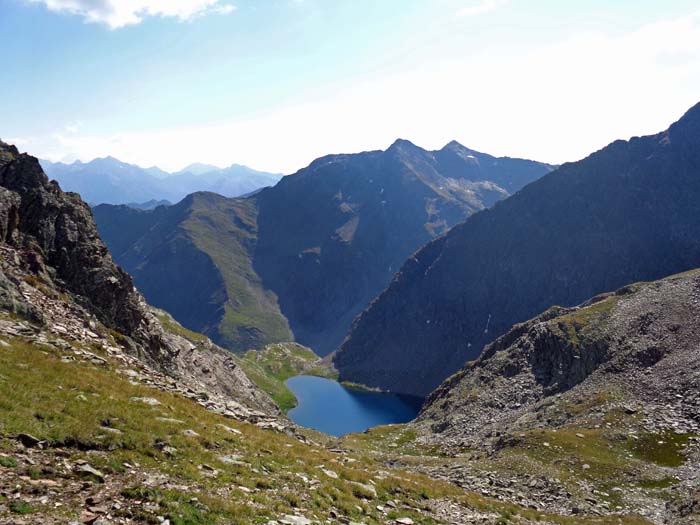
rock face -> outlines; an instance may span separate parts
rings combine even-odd
[[[407,261],[385,291],[357,319],[334,360],[342,379],[398,392],[424,396],[467,361],[478,356],[483,346],[518,322],[523,321],[554,305],[572,306],[595,295],[639,280],[651,280],[700,266],[700,104],[667,130],[657,135],[616,142],[580,162],[566,164],[488,210],[476,214],[444,236],[426,245]]]
[[[137,357],[154,371],[166,374],[188,388],[235,400],[259,410],[277,413],[274,402],[251,383],[227,352],[207,342],[197,347],[191,342],[164,328],[134,287],[130,276],[114,263],[95,226],[90,209],[77,194],[63,192],[55,182],[49,182],[36,158],[18,152],[16,148],[0,142],[0,313],[9,311],[34,323],[31,334],[41,329],[68,336],[82,344],[100,344],[110,351],[116,351],[114,345],[118,344],[125,353]],[[7,333],[17,332],[10,322]]]
[[[694,387],[700,379],[700,271],[694,270],[655,282],[630,285],[615,292],[599,296],[575,308],[555,307],[529,321],[518,325],[486,347],[482,355],[448,379],[428,397],[416,423],[443,441],[474,444],[487,442],[486,437],[528,430],[545,425],[549,428],[584,420],[597,408],[594,399],[602,394],[610,395],[624,411],[643,411],[648,417],[649,430],[657,431],[665,426],[677,433],[700,433],[700,396]],[[577,399],[588,399],[594,409],[571,412],[558,421],[549,421],[537,414],[552,405],[574,405]]]
[[[20,155],[14,147],[0,144],[0,184],[2,188],[0,208],[0,231],[5,242],[22,248],[28,265],[39,273],[48,272],[90,308],[106,325],[129,334],[136,334],[145,341],[149,338],[140,325],[144,320],[138,296],[128,275],[114,264],[94,225],[89,207],[75,194],[62,192],[56,183],[49,181],[36,159],[27,155]]]
[[[247,199],[224,199],[213,194],[195,193],[173,207],[144,213],[121,207],[99,206],[94,209],[98,227],[117,261],[129,272],[150,302],[169,311],[186,327],[203,332],[232,350],[244,350],[273,342],[293,339],[324,355],[334,350],[342,340],[353,318],[386,286],[403,261],[419,247],[471,214],[491,205],[551,170],[549,165],[519,159],[495,158],[451,143],[439,151],[429,152],[401,139],[387,150],[348,155],[332,155],[315,160],[310,166]]]
[[[696,524],[700,518],[697,502],[700,491],[700,393],[700,269],[652,282],[629,285],[613,293],[603,294],[575,308],[555,307],[533,319],[516,326],[485,348],[483,354],[446,381],[428,397],[418,419],[410,425],[421,446],[439,447],[446,457],[457,458],[423,470],[431,475],[488,495],[564,514],[606,514],[623,509],[659,524]]]

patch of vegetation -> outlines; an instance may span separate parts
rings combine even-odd
[[[297,400],[291,391],[285,386],[285,381],[292,377],[302,374],[313,375],[334,379],[338,376],[329,366],[324,365],[318,356],[311,350],[301,345],[294,343],[276,343],[267,346],[262,350],[250,350],[242,356],[240,363],[247,375],[258,387],[267,392],[285,413],[297,405]]]
[[[35,512],[34,508],[26,502],[19,500],[15,500],[10,502],[9,507],[10,512],[14,514],[22,515],[26,515]]]
[[[646,489],[665,489],[670,487],[678,483],[677,479],[669,477],[666,477],[658,479],[643,479],[638,482],[639,486]]]
[[[7,468],[14,468],[18,466],[18,463],[16,459],[10,456],[0,456],[0,466]]]
[[[669,467],[677,467],[682,465],[685,461],[685,457],[682,453],[684,448],[689,443],[690,434],[678,434],[672,431],[668,431],[660,434],[654,433],[641,434],[638,439],[633,441],[629,447],[632,452],[637,458],[654,463],[658,465]]]
[[[188,329],[179,324],[170,314],[163,310],[156,310],[156,316],[160,321],[166,331],[182,337],[195,344],[204,343],[209,339],[205,335]]]
[[[588,336],[597,332],[604,328],[610,315],[619,302],[620,297],[614,295],[610,295],[602,299],[589,305],[577,309],[572,312],[559,316],[550,321],[550,325],[557,325],[570,338],[573,344],[580,345],[581,343],[580,337]]]
[[[446,457],[445,452],[439,446],[433,445],[428,446],[416,443],[418,435],[416,430],[404,424],[393,424],[370,428],[362,433],[346,435],[343,439],[343,444],[347,449],[357,452],[392,456],[401,455],[406,461],[408,456],[416,458],[420,463],[427,465]]]

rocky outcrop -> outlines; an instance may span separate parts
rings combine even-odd
[[[277,184],[246,199],[228,199],[209,193],[195,193],[174,206],[145,213],[123,207],[97,206],[94,211],[99,228],[117,261],[134,276],[135,282],[150,302],[171,312],[184,326],[204,332],[226,348],[242,351],[278,341],[295,340],[324,355],[338,347],[353,319],[388,283],[403,261],[415,250],[470,215],[489,206],[551,170],[549,165],[520,159],[496,158],[468,149],[454,142],[439,151],[428,152],[404,140],[397,140],[388,150],[322,157]]]
[[[430,429],[441,441],[483,443],[486,437],[544,426],[545,420],[537,414],[551,404],[564,405],[578,399],[593,399],[602,393],[612,393],[620,407],[642,407],[649,418],[650,431],[664,427],[663,418],[673,414],[672,430],[700,433],[700,396],[694,387],[700,380],[700,271],[692,271],[656,282],[630,285],[614,293],[600,296],[576,308],[554,308],[531,320],[518,325],[486,347],[481,357],[448,379],[429,396],[416,424]],[[558,426],[587,418],[589,414],[585,411],[548,424]],[[656,412],[650,407],[667,405],[673,409]]]
[[[420,447],[435,447],[442,456],[454,459],[418,469],[488,496],[562,514],[610,514],[616,512],[635,513],[652,523],[668,525],[699,523],[700,513],[697,503],[700,490],[700,398],[696,386],[700,381],[700,269],[653,282],[635,284],[595,298],[575,308],[553,308],[533,319],[515,327],[486,347],[482,355],[444,382],[428,398],[412,429]]]
[[[22,254],[30,268],[55,280],[91,308],[106,325],[146,340],[148,336],[141,326],[145,319],[130,277],[113,263],[108,251],[100,239],[89,208],[78,195],[62,192],[57,184],[49,181],[35,158],[20,153],[14,148],[0,143],[0,185],[3,189],[0,211],[0,232],[5,232],[4,239],[22,250]]]
[[[341,379],[402,393],[426,396],[447,377],[478,356],[485,345],[517,324],[554,305],[573,306],[595,295],[639,280],[653,280],[700,265],[700,104],[662,134],[614,142],[580,162],[566,164],[488,210],[478,213],[410,257],[385,291],[358,317],[334,360]]]
[[[95,226],[90,209],[77,194],[64,193],[55,182],[50,182],[35,158],[18,152],[16,148],[0,142],[0,302],[0,310],[24,317],[42,329],[62,334],[79,343],[102,345],[139,358],[145,365],[178,381],[187,389],[206,392],[275,415],[278,411],[271,399],[252,384],[227,352],[207,341],[197,345],[164,327],[134,287],[130,276],[114,263]]]

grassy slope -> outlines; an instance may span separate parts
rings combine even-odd
[[[163,310],[156,310],[156,315],[164,329],[176,335],[183,337],[196,344],[207,341],[209,339],[205,335],[195,332],[184,327],[175,320],[170,314]]]
[[[296,405],[297,401],[293,393],[285,386],[285,381],[290,378],[301,374],[314,375],[331,379],[337,379],[337,373],[311,350],[296,343],[273,343],[260,350],[250,350],[242,355],[233,355],[234,359],[243,369],[248,377],[261,389],[269,394],[277,404],[285,413]],[[199,333],[184,328],[171,316],[163,310],[156,310],[159,319],[166,330],[183,337],[196,344],[206,341],[207,337]]]
[[[446,498],[473,508],[513,516],[536,516],[533,511],[491,501],[449,485],[419,475],[383,469],[362,453],[350,458],[320,446],[305,444],[291,437],[221,417],[184,398],[132,382],[116,371],[118,364],[110,361],[107,366],[61,361],[60,351],[47,347],[39,348],[18,339],[6,339],[0,350],[0,480],[9,479],[22,498],[0,508],[0,520],[25,513],[71,521],[82,507],[81,491],[72,492],[65,488],[77,482],[72,467],[82,460],[106,474],[106,485],[116,486],[121,498],[132,502],[114,513],[138,517],[144,523],[155,523],[155,515],[165,516],[173,525],[241,524],[264,523],[285,513],[300,514],[322,521],[333,511],[370,525],[410,515],[419,524],[435,523],[423,509],[429,499]],[[26,462],[13,437],[24,431],[46,441],[45,450],[35,449],[34,458],[49,457],[55,467],[41,470]],[[47,480],[55,483],[63,505],[59,507],[42,503],[36,488]],[[142,473],[167,479],[167,485],[146,487]],[[383,514],[375,507],[391,499],[397,502],[399,509]],[[134,398],[154,398],[160,403],[152,407]],[[161,448],[164,443],[178,450],[170,455]],[[221,458],[236,455],[236,463],[227,463]],[[551,518],[557,523],[574,523],[566,518]],[[337,479],[324,473],[322,467],[337,473]],[[186,428],[198,434],[192,438],[183,433]],[[94,482],[93,494],[100,486]]]
[[[259,387],[270,395],[285,413],[296,405],[296,399],[291,391],[286,387],[285,381],[290,378],[302,374],[315,375],[335,379],[336,375],[334,371],[321,364],[319,357],[309,349],[295,343],[279,343],[270,345],[260,351],[252,350],[243,355],[240,361],[241,365],[250,379]]]
[[[249,249],[255,241],[256,229],[256,213],[254,202],[250,200],[226,200],[217,196],[195,195],[191,214],[182,225],[197,247],[208,255],[220,271],[226,286],[227,301],[218,328],[221,346],[240,351],[274,342],[292,340],[293,336],[285,319],[279,310],[276,297],[270,292],[264,290],[259,277],[253,269]],[[197,199],[210,199],[214,201],[200,205]]]

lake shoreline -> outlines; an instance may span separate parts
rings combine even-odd
[[[363,431],[376,426],[409,422],[417,416],[423,401],[419,398],[408,398],[396,394],[376,391],[343,384],[330,379],[309,375],[299,375],[288,379],[285,384],[297,399],[297,406],[291,409],[287,414],[290,419],[301,426],[336,436]]]

